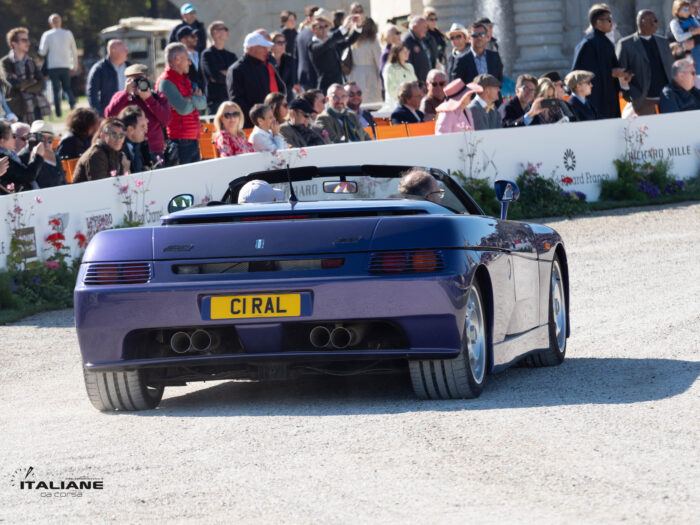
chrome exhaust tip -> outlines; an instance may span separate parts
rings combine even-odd
[[[331,333],[326,327],[322,326],[316,326],[310,331],[309,340],[314,347],[319,348],[327,347],[330,342],[331,338]]]
[[[352,335],[350,331],[344,327],[340,326],[333,329],[330,335],[330,342],[333,347],[339,349],[345,348],[350,345],[352,339]]]
[[[190,336],[186,332],[178,331],[173,334],[170,340],[170,346],[173,351],[179,354],[183,354],[189,351],[191,347],[191,340]]]
[[[198,329],[192,334],[191,339],[191,343],[192,349],[199,352],[203,352],[209,350],[212,344],[212,340],[211,336],[208,332],[204,330]]]

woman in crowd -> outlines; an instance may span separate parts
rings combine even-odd
[[[437,116],[435,130],[436,135],[449,133],[466,131],[474,128],[473,118],[470,110],[467,106],[471,101],[474,95],[483,91],[482,87],[476,84],[471,83],[467,85],[460,79],[455,79],[446,86],[444,90],[446,98],[436,109]]]
[[[675,40],[681,43],[691,39],[694,41],[694,46],[691,51],[691,55],[696,63],[700,63],[700,23],[696,18],[692,16],[691,2],[687,0],[674,0],[672,7],[672,19],[669,26]]]
[[[79,157],[90,147],[93,136],[98,130],[100,122],[99,116],[95,110],[91,108],[76,108],[68,114],[66,122],[67,133],[63,135],[56,149],[56,156],[60,159],[74,159]]]
[[[271,107],[265,104],[255,104],[250,111],[250,120],[256,124],[250,136],[250,140],[256,152],[263,151],[275,151],[281,149],[286,149],[288,146],[285,140],[280,133],[280,124],[275,118]]]
[[[249,153],[254,151],[253,144],[249,143],[243,131],[244,120],[241,109],[238,104],[230,101],[224,101],[219,107],[214,119],[214,124],[217,131],[214,137],[216,150],[219,157],[226,157],[233,156],[244,153]]]
[[[424,11],[423,16],[427,22],[428,26],[428,33],[433,39],[436,45],[437,55],[437,59],[441,64],[445,63],[446,50],[448,41],[446,36],[437,26],[438,19],[436,11],[432,8],[426,8]]]
[[[386,24],[383,29],[380,36],[380,42],[384,47],[381,54],[379,64],[381,84],[383,92],[385,88],[383,76],[383,72],[389,58],[389,54],[393,45],[397,45],[401,43],[401,34],[397,26],[393,24]]]
[[[560,122],[565,116],[568,121],[575,121],[576,119],[573,112],[566,102],[559,99],[556,95],[556,87],[552,81],[548,78],[544,77],[539,79],[535,95],[534,100],[543,99],[557,100],[557,105],[554,107],[544,108],[539,115],[539,120],[541,124]]]
[[[284,94],[277,92],[272,92],[267,95],[264,100],[264,103],[272,108],[274,118],[280,125],[285,123],[287,120],[289,111],[287,99]]]
[[[348,81],[355,81],[363,92],[364,96],[364,102],[382,102],[380,78],[380,60],[381,50],[380,45],[377,39],[377,27],[374,21],[370,18],[365,18],[362,26],[362,31],[360,36],[356,42],[350,48],[352,53],[353,61],[353,66],[351,71],[347,78]]]
[[[398,103],[398,94],[399,86],[404,82],[414,82],[418,80],[412,64],[408,62],[410,54],[410,50],[404,43],[392,46],[389,56],[389,62],[385,67],[383,73],[385,92],[385,107],[393,109]]]
[[[296,96],[300,93],[302,88],[297,82],[297,64],[293,57],[286,50],[287,40],[284,34],[280,32],[275,32],[270,35],[273,45],[270,49],[270,53],[276,62],[278,72],[287,89],[290,99],[294,97],[293,92]]]

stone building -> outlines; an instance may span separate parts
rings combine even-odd
[[[495,22],[495,35],[499,41],[507,75],[513,78],[524,72],[537,74],[554,69],[564,73],[571,67],[574,48],[581,39],[588,25],[587,12],[596,0],[363,0],[362,4],[380,26],[389,19],[403,19],[411,13],[421,13],[424,7],[433,7],[438,14],[440,27],[445,32],[454,21],[467,25],[478,17],[487,16]],[[194,0],[199,19],[207,25],[211,20],[223,19],[231,30],[230,49],[240,55],[242,51],[242,40],[246,33],[262,26],[272,31],[279,27],[279,14],[282,9],[291,9],[302,19],[305,6],[312,4],[319,5],[331,10],[339,8],[347,10],[352,1],[348,0],[318,1],[308,0],[286,0],[282,1],[262,0],[251,2],[239,0]],[[660,32],[665,33],[670,17],[672,0],[609,0],[620,36],[625,36],[635,31],[635,15],[638,10],[645,8],[654,10],[660,19]],[[185,2],[170,0],[177,6]]]

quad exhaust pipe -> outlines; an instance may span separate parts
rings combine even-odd
[[[205,352],[211,348],[213,339],[211,334],[205,330],[197,329],[190,335],[189,333],[182,331],[175,332],[171,337],[170,342],[170,346],[173,351],[179,354],[184,354],[191,351],[198,352]]]
[[[347,327],[339,325],[331,330],[323,326],[316,326],[310,332],[309,339],[311,344],[316,348],[325,348],[329,346],[336,349],[343,349],[356,344],[361,340],[364,331],[353,327]]]

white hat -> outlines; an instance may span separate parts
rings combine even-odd
[[[453,23],[450,28],[448,32],[446,33],[448,37],[453,33],[460,32],[464,34],[465,36],[469,36],[467,30],[464,25],[463,25],[459,23]]]
[[[247,34],[244,41],[244,51],[248,50],[250,47],[257,46],[272,47],[273,43],[268,40],[262,35],[256,32]]]
[[[256,179],[248,182],[243,186],[239,192],[238,199],[238,203],[270,203],[284,200],[284,190],[273,188],[270,184],[265,181]]]
[[[43,120],[36,120],[31,124],[30,133],[42,133],[53,134],[54,132],[51,124]]]

